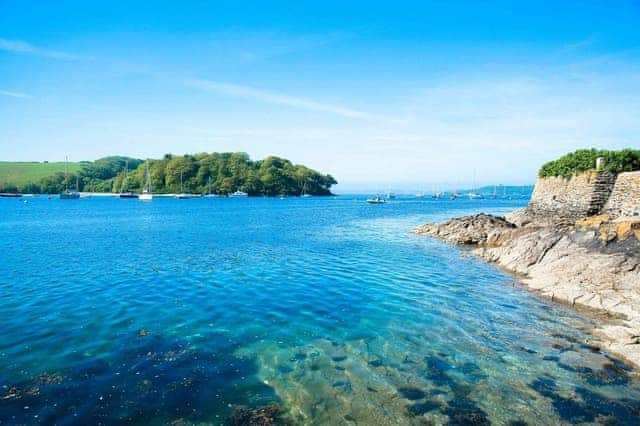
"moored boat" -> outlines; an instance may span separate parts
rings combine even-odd
[[[183,189],[183,174],[181,171],[180,178],[180,193],[174,195],[174,198],[179,199],[189,199],[194,197],[194,194],[189,193],[185,193]]]
[[[148,160],[147,159],[146,166],[146,180],[145,185],[142,192],[139,197],[140,200],[145,201],[151,201],[153,197],[152,193],[150,172]]]
[[[71,191],[68,187],[68,172],[67,168],[68,164],[68,157],[65,157],[65,190],[59,194],[60,199],[80,199],[79,185],[79,181],[76,176],[76,189]]]
[[[366,200],[367,203],[372,204],[383,204],[387,201],[378,194],[374,198],[370,198]]]
[[[129,199],[133,198],[137,198],[140,196],[139,195],[133,192],[128,189],[128,160],[125,160],[125,164],[124,177],[122,185],[121,191],[119,194],[119,198],[125,198]]]
[[[211,187],[212,181],[211,176],[209,176],[208,181],[208,193],[203,196],[206,198],[219,198],[220,196],[219,194],[213,193]]]

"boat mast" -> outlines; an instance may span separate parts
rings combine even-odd
[[[146,189],[148,193],[151,193],[151,185],[150,170],[148,161],[147,159],[146,166]]]
[[[65,156],[65,192],[68,192],[68,156]]]
[[[476,189],[476,171],[474,168],[473,173],[472,188],[472,192],[475,193]]]
[[[125,160],[125,170],[124,177],[121,189],[121,192],[127,192],[128,190],[128,160]]]

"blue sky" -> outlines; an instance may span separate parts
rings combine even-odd
[[[538,165],[565,152],[584,147],[615,148],[640,146],[640,2],[599,2],[353,2],[115,2],[99,6],[82,1],[40,2],[0,0],[0,160],[81,160],[116,154],[156,158],[168,152],[245,151],[257,159],[274,153],[332,174],[341,182],[340,190],[393,187],[399,190],[429,190],[437,186],[469,186],[475,168],[479,184],[533,182]]]

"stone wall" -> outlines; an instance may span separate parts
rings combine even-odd
[[[604,212],[608,214],[612,217],[629,216],[640,216],[640,170],[633,172],[626,172],[618,174],[613,190],[607,202],[604,207]]]
[[[558,219],[574,220],[581,217],[599,213],[607,201],[614,186],[616,175],[608,172],[602,172],[593,171],[578,174],[569,178],[559,177],[552,177],[538,178],[535,187],[528,209],[536,215],[552,216]]]

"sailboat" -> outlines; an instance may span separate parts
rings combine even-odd
[[[312,195],[307,193],[306,190],[306,181],[303,186],[302,193],[301,192],[301,197],[311,197]]]
[[[134,193],[128,189],[128,160],[125,160],[125,167],[124,178],[121,189],[123,189],[122,190],[119,195],[120,198],[139,198],[138,194]]]
[[[396,197],[395,193],[389,188],[387,194],[387,199],[395,199]]]
[[[193,195],[188,193],[184,193],[183,190],[183,173],[181,170],[180,181],[180,193],[175,195],[175,198],[180,199],[187,199],[192,198]]]
[[[208,198],[212,198],[219,197],[219,195],[217,194],[212,193],[211,189],[211,185],[212,181],[211,176],[209,176],[208,181],[208,192],[204,197]]]
[[[470,200],[471,199],[484,199],[484,196],[481,194],[476,192],[476,174],[474,169],[473,175],[472,190],[467,194]]]
[[[142,193],[139,197],[140,200],[145,201],[151,201],[153,197],[152,193],[151,182],[150,172],[148,160],[147,159],[146,166],[146,181]]]
[[[76,190],[69,190],[68,185],[68,157],[65,157],[65,190],[60,193],[60,199],[80,199],[79,186],[79,181],[77,176],[76,178]]]

